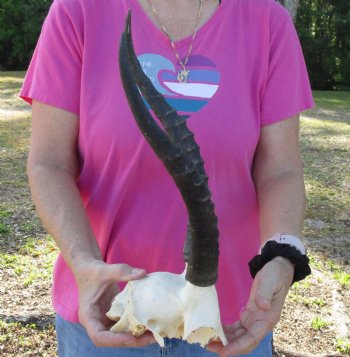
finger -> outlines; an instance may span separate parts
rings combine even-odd
[[[237,329],[234,333],[233,332],[230,336],[231,341],[235,341],[238,338],[242,336],[246,333],[247,330],[246,329],[242,327],[243,328]]]
[[[152,333],[148,331],[139,337],[136,337],[130,334],[124,333],[120,333],[110,332],[104,324],[97,318],[89,316],[85,323],[84,318],[82,323],[86,329],[87,333],[94,344],[99,347],[140,347],[148,345],[155,342],[155,340]]]
[[[112,274],[114,279],[117,281],[126,281],[139,279],[143,278],[146,274],[146,270],[133,267],[132,267],[126,264],[112,264],[114,265],[109,265],[110,274]]]
[[[259,321],[256,321],[250,328],[245,330],[244,333],[234,339],[232,343],[224,347],[220,354],[221,357],[226,356],[238,354],[248,354],[258,346],[260,342],[271,330],[271,323],[267,320],[263,320]]]
[[[126,345],[130,345],[136,342],[136,338],[132,335],[121,333],[113,333],[107,330],[105,326],[101,322],[96,319],[91,318],[84,323],[83,324],[89,337],[96,347],[121,347]]]
[[[220,357],[227,357],[232,355],[236,355],[247,354],[249,353],[257,347],[261,340],[247,331],[245,331],[244,334],[239,337],[232,342],[225,346],[220,352]]]
[[[128,343],[127,347],[141,347],[146,346],[150,344],[155,343],[155,339],[153,335],[149,330],[142,335],[136,338],[136,339],[135,343],[129,344]]]
[[[241,320],[239,320],[235,322],[232,326],[232,331],[234,331],[243,327]]]
[[[235,331],[235,327],[234,326],[237,322],[235,324],[231,325],[223,325],[223,329],[225,334],[229,334],[234,332]]]
[[[233,333],[229,334],[225,334],[228,342],[231,343],[231,342],[235,342],[236,339],[240,337],[246,333],[246,329],[242,328],[238,330],[237,330]]]
[[[213,353],[219,354],[219,353],[223,348],[223,344],[219,342],[212,342],[208,344],[205,348],[209,351]]]
[[[238,321],[233,324],[234,325],[229,326],[225,326],[223,327],[225,335],[226,335],[227,339],[229,342],[233,342],[236,338],[241,336],[246,332],[246,328],[242,325],[241,321]]]
[[[234,333],[237,329],[241,329],[243,326],[241,321],[239,320],[234,323],[235,324],[229,325],[223,325],[223,329],[225,334],[230,334]]]

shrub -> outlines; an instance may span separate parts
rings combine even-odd
[[[41,28],[44,19],[53,0],[30,0],[26,1],[14,0],[1,0],[0,5],[0,70],[13,70],[26,69],[32,56],[34,48],[38,38]]]

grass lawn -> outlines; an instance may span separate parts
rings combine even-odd
[[[301,137],[302,153],[305,164],[305,178],[308,200],[304,234],[309,250],[313,274],[305,280],[292,286],[281,319],[276,329],[274,338],[277,356],[319,356],[350,355],[350,125],[350,92],[324,92],[314,91],[317,108],[303,114],[301,121]],[[0,282],[0,356],[56,356],[56,345],[52,319],[54,315],[50,305],[50,296],[52,265],[57,251],[52,240],[41,227],[30,198],[25,169],[30,133],[30,114],[28,105],[17,97],[25,72],[0,72]]]
[[[349,110],[350,106],[350,92],[344,92],[324,91],[314,91],[314,96],[315,102],[317,107],[325,109],[344,109]]]

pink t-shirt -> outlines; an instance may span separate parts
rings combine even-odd
[[[217,286],[223,323],[231,323],[237,319],[241,308],[247,301],[252,281],[247,263],[258,251],[260,243],[257,199],[251,175],[252,163],[261,128],[297,114],[313,105],[309,82],[300,45],[288,12],[273,0],[224,0],[212,17],[199,29],[188,64],[190,75],[187,84],[179,84],[175,78],[179,67],[168,39],[148,18],[136,0],[55,0],[47,17],[21,92],[21,97],[30,102],[34,99],[75,113],[80,116],[79,149],[81,160],[81,171],[77,184],[93,230],[105,260],[111,263],[125,263],[152,271],[182,272],[184,268],[182,252],[186,234],[187,214],[183,201],[174,183],[141,134],[133,118],[122,89],[118,64],[118,46],[128,10],[132,10],[133,35],[136,52],[143,68],[157,88],[186,119],[201,149],[219,222],[220,242],[219,277]],[[64,318],[74,322],[78,321],[78,296],[74,277],[60,255],[55,265],[53,292],[54,309]],[[181,56],[186,55],[191,39],[177,41],[176,46]]]

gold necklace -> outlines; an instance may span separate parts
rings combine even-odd
[[[201,17],[202,10],[203,4],[203,0],[199,0],[199,5],[198,14],[197,14],[195,27],[191,37],[191,42],[184,60],[182,61],[176,48],[175,42],[172,39],[169,33],[163,24],[160,20],[158,13],[152,1],[153,0],[148,0],[149,5],[162,30],[167,36],[169,38],[170,44],[172,48],[176,58],[182,69],[178,72],[177,78],[180,83],[187,83],[187,77],[189,76],[190,72],[186,67],[188,61],[192,51],[194,41],[196,37]]]

